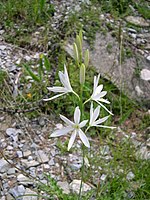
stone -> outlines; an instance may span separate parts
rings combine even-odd
[[[138,159],[147,160],[150,160],[150,151],[147,150],[149,149],[145,146],[141,147],[136,153],[137,160]]]
[[[61,182],[62,181],[58,181],[57,184],[63,191],[63,193],[68,194],[70,193],[69,185],[67,181]]]
[[[149,107],[150,97],[150,82],[148,81],[143,80],[140,78],[140,74],[137,74],[137,62],[136,57],[138,57],[138,63],[140,67],[141,70],[146,68],[149,69],[149,62],[144,55],[139,54],[141,53],[135,52],[136,54],[137,55],[129,58],[125,58],[120,68],[119,63],[119,55],[118,42],[116,38],[111,35],[111,32],[107,32],[107,34],[105,35],[99,32],[95,34],[97,35],[96,36],[92,50],[90,50],[90,62],[91,66],[94,66],[97,72],[101,74],[101,77],[106,79],[110,81],[127,96],[131,99],[138,102],[144,107]],[[65,46],[65,50],[73,57],[73,46],[67,43]],[[90,49],[90,48],[89,44],[85,41],[83,41],[83,50]],[[107,47],[111,40],[112,49],[110,54],[107,50]],[[140,88],[140,93],[139,91],[137,92],[138,88]]]
[[[102,147],[100,152],[101,152],[102,155],[105,156],[109,154],[110,153],[110,149],[108,145],[106,145]]]
[[[10,189],[9,192],[14,198],[18,200],[22,200],[22,197],[18,197],[24,195],[25,191],[25,187],[22,185],[18,185],[20,186],[15,186],[15,187]]]
[[[27,177],[22,174],[19,174],[17,177],[17,181],[21,184],[26,186],[27,185],[33,185],[33,181],[32,181]]]
[[[29,150],[23,152],[23,157],[27,157],[31,155],[31,151]]]
[[[131,180],[135,178],[135,174],[134,176],[133,172],[129,172],[126,177],[127,180]]]
[[[38,166],[40,163],[34,160],[29,161],[25,159],[22,159],[21,161],[26,167],[27,168]]]
[[[145,27],[149,27],[150,25],[147,21],[146,23],[146,20],[144,18],[137,16],[128,16],[125,18],[127,22],[131,23],[137,26]]]
[[[3,158],[1,159],[0,160],[0,173],[2,173],[6,172],[9,168],[10,166],[8,162]]]
[[[15,174],[16,170],[15,168],[9,168],[7,172],[8,176],[9,175]]]
[[[23,155],[22,151],[17,151],[16,153],[19,158],[22,158],[23,156]]]
[[[54,159],[55,158],[51,158],[49,162],[47,163],[51,166],[55,164]]]
[[[80,163],[72,163],[69,165],[71,169],[77,171],[75,170],[79,170],[82,166],[82,164]]]
[[[0,45],[0,50],[3,51],[8,47],[4,45]]]
[[[37,153],[37,160],[41,163],[45,163],[49,161],[49,158],[48,157],[43,150],[38,150]]]
[[[35,191],[28,189],[30,188],[26,188],[26,190],[24,194],[25,195],[27,196],[24,196],[22,200],[38,200],[39,198],[38,199],[38,195]],[[30,195],[31,195],[31,196],[30,197]],[[32,197],[32,195],[33,195],[33,196]]]
[[[81,182],[81,180],[76,180],[76,179],[72,181],[69,186],[71,191],[74,193],[75,193],[79,194]],[[81,192],[82,194],[88,192],[90,189],[91,191],[91,186],[87,185],[89,184],[83,183],[82,186]]]
[[[140,76],[141,78],[142,79],[146,81],[149,81],[150,79],[150,70],[146,69],[145,69],[141,70]]]
[[[105,181],[107,177],[107,175],[105,174],[101,174],[103,175],[99,178],[103,181]]]

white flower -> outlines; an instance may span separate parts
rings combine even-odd
[[[64,66],[64,73],[60,71],[59,72],[59,76],[61,84],[62,82],[63,87],[55,86],[51,87],[47,87],[47,88],[49,91],[61,93],[62,94],[59,94],[48,99],[44,99],[42,100],[47,101],[52,100],[65,94],[71,92],[75,94],[77,96],[78,96],[73,90],[71,86],[70,81],[68,75],[67,69],[65,65]]]
[[[99,73],[98,77],[94,76],[94,83],[93,92],[91,96],[91,100],[95,101],[96,102],[102,107],[109,113],[112,115],[114,115],[101,103],[105,103],[109,104],[111,103],[107,100],[102,98],[107,94],[107,91],[102,91],[103,87],[103,86],[102,84],[98,86],[100,75]]]
[[[91,103],[90,114],[90,118],[89,127],[95,126],[96,127],[111,128],[112,129],[116,127],[105,126],[101,125],[100,124],[106,121],[109,117],[110,116],[102,117],[104,118],[99,118],[97,121],[97,119],[100,113],[100,106],[96,106],[98,107],[95,109],[93,109],[93,103]]]
[[[72,132],[71,138],[70,138],[68,146],[68,151],[69,151],[73,144],[78,133],[79,135],[79,136],[84,145],[89,148],[90,146],[88,139],[84,133],[81,129],[81,128],[85,126],[88,121],[89,120],[83,120],[81,123],[80,120],[81,113],[79,107],[77,107],[75,108],[74,117],[74,122],[70,121],[69,119],[62,115],[60,115],[60,117],[68,126],[56,131],[52,133],[50,137],[58,137],[64,135],[65,135],[70,132]]]

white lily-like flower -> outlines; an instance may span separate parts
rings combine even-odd
[[[110,114],[113,115],[112,112],[107,109],[102,103],[106,103],[109,104],[111,103],[107,100],[103,98],[107,93],[107,91],[102,91],[103,87],[102,83],[101,85],[98,85],[100,76],[100,75],[99,73],[98,77],[94,76],[94,83],[93,92],[90,99],[96,102],[102,107]]]
[[[60,115],[60,117],[68,126],[65,127],[59,130],[54,131],[51,135],[50,137],[58,137],[64,135],[65,135],[70,132],[72,132],[71,138],[70,138],[68,146],[68,151],[69,151],[71,147],[72,147],[74,142],[77,135],[78,133],[81,140],[86,147],[90,148],[90,144],[87,137],[83,131],[80,129],[83,128],[85,126],[88,121],[89,120],[83,120],[81,123],[80,120],[81,113],[79,107],[77,107],[75,108],[74,117],[74,122],[70,121],[69,119],[62,115]]]
[[[97,121],[97,119],[100,113],[100,106],[97,106],[96,109],[93,109],[93,102],[91,103],[90,114],[90,118],[89,127],[96,126],[94,127],[98,127],[109,128],[114,129],[115,127],[101,125],[102,123],[106,121],[109,117],[110,116],[102,117],[104,118],[99,118]]]
[[[62,82],[63,87],[55,86],[51,87],[47,87],[47,88],[49,91],[61,93],[62,94],[59,94],[47,99],[42,99],[45,101],[49,101],[59,97],[63,95],[71,92],[75,94],[75,95],[79,97],[73,90],[71,86],[67,70],[66,66],[64,64],[64,73],[60,71],[59,72],[59,76],[61,84]]]

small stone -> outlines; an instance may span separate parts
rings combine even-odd
[[[23,152],[23,157],[27,157],[31,155],[31,151],[29,150]]]
[[[8,169],[7,173],[8,175],[15,174],[16,170],[15,168],[11,168],[9,169]]]
[[[17,181],[21,183],[23,185],[33,185],[33,181],[32,181],[27,177],[22,174],[19,174],[17,177]]]
[[[10,166],[8,162],[2,158],[1,160],[0,158],[0,173],[2,173],[6,172],[9,168]]]
[[[63,191],[63,193],[68,194],[70,193],[69,185],[67,181],[61,182],[62,181],[58,181],[57,184]]]
[[[54,159],[55,158],[51,158],[49,162],[47,163],[51,166],[55,164]]]
[[[104,156],[109,154],[110,153],[110,149],[108,145],[106,145],[102,147],[101,150],[101,154]]]
[[[105,174],[101,174],[103,175],[99,178],[103,181],[105,181],[107,177],[107,175]]]
[[[0,45],[0,50],[4,51],[7,47],[4,45]]]
[[[82,166],[82,164],[80,163],[72,163],[68,166],[72,167],[70,168],[74,170],[79,170]]]
[[[137,159],[148,160],[150,160],[150,150],[149,152],[146,146],[144,146],[140,148],[136,153],[136,155]]]
[[[130,180],[134,179],[135,175],[134,176],[133,172],[129,172],[126,177],[128,179],[126,180]]]
[[[17,151],[16,153],[18,157],[18,158],[22,158],[23,156],[23,155],[22,151]]]
[[[135,25],[143,27],[148,27],[149,25],[148,21],[147,23],[146,20],[144,18],[137,16],[127,16],[126,19],[126,21]]]
[[[28,168],[38,166],[40,163],[34,160],[29,161],[25,159],[22,159],[21,162]]]
[[[135,90],[137,94],[138,97],[139,95],[139,97],[143,95],[143,92],[139,86],[137,85],[135,88]]]
[[[81,180],[73,180],[70,184],[69,186],[72,192],[75,193],[79,194],[81,182]],[[83,183],[82,186],[81,192],[82,194],[87,192],[87,191],[91,190],[91,187],[85,183]]]
[[[13,188],[10,189],[9,192],[14,198],[18,200],[22,200],[22,197],[19,198],[19,196],[20,196],[24,195],[25,191],[25,187],[22,185],[18,185],[20,186],[17,186]]]
[[[149,81],[150,79],[150,70],[146,69],[143,69],[141,72],[140,76],[141,78],[142,79],[146,81]]]
[[[44,151],[40,150],[38,150],[37,153],[37,160],[41,163],[45,163],[49,161],[49,159],[47,155],[46,155]]]

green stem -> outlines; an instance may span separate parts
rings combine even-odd
[[[83,179],[84,175],[84,164],[85,166],[84,158],[85,156],[84,145],[82,145],[82,152],[83,156],[82,160],[83,158],[82,166],[82,170],[81,181],[79,193],[78,200],[81,200],[82,192]],[[83,98],[83,84],[81,84],[80,89],[80,105],[79,103],[81,114],[81,119],[80,119],[82,122],[84,109]]]
[[[78,200],[81,200],[82,192],[83,179],[84,175],[84,171],[85,163],[84,159],[85,155],[85,148],[83,144],[82,147],[83,158],[81,159],[83,159],[82,166],[82,172],[81,170],[82,174],[81,173],[82,177],[81,175],[81,181],[79,193]]]

